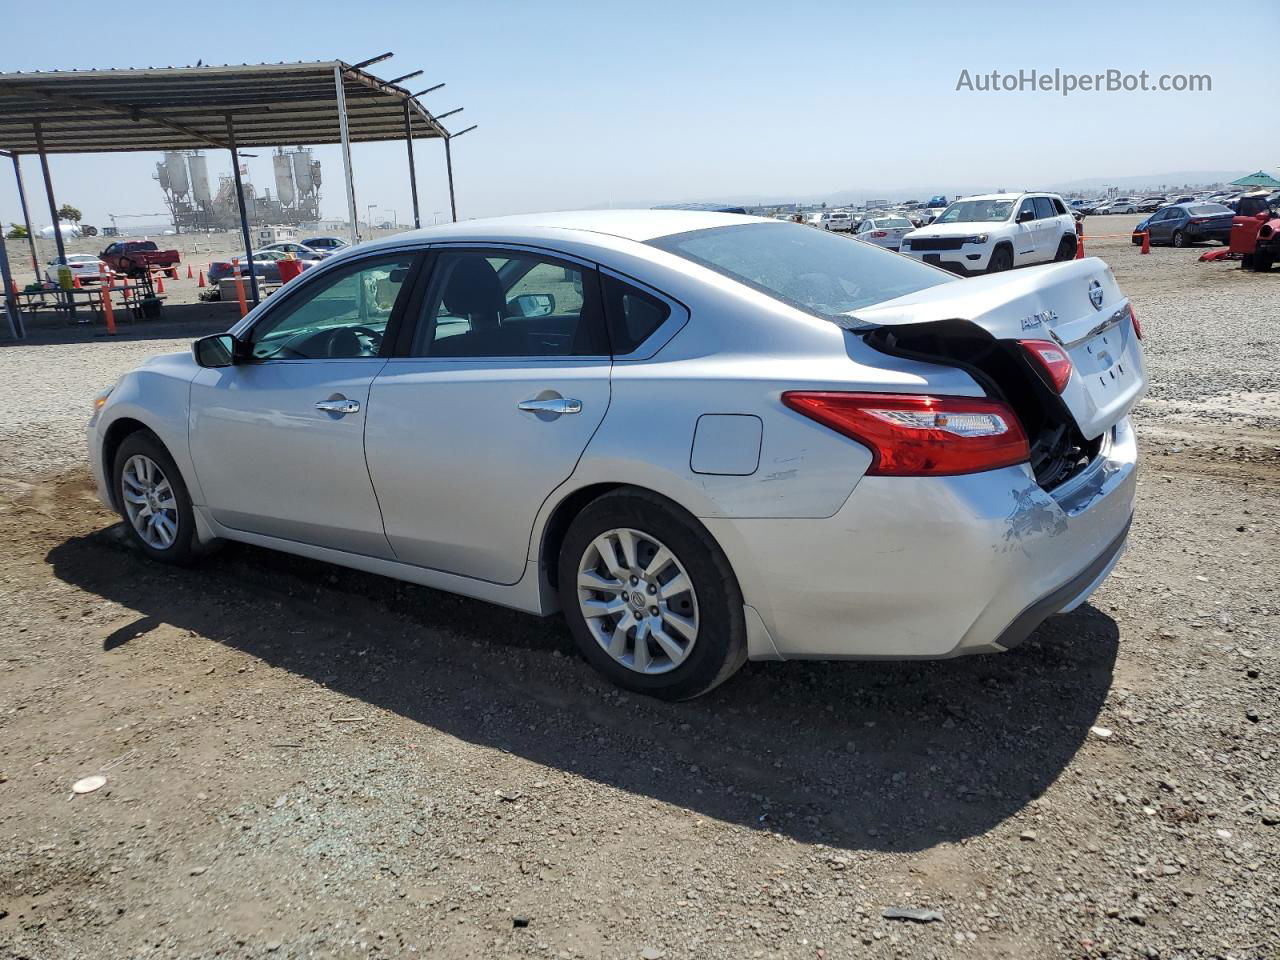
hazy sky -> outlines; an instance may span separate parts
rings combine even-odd
[[[886,193],[1059,183],[1072,179],[1193,170],[1277,170],[1280,146],[1275,130],[1275,46],[1280,34],[1280,2],[1261,0],[1223,16],[1203,1],[1142,4],[1080,0],[1071,3],[841,2],[528,2],[303,2],[230,6],[172,0],[153,16],[126,18],[107,31],[100,3],[60,2],[54,25],[48,8],[5,0],[2,71],[341,59],[352,62],[394,49],[395,58],[372,69],[385,78],[424,68],[414,85],[449,84],[425,101],[436,113],[464,105],[451,127],[480,126],[454,144],[459,213],[464,217],[533,210],[715,198],[796,198],[852,189]],[[164,211],[151,153],[52,157],[57,199],[80,206],[88,223],[107,223],[107,215]],[[957,93],[959,75],[1030,69],[1087,73],[1107,71],[1211,74],[1212,92]],[[357,205],[377,204],[376,218],[411,217],[404,145],[391,143],[354,146]],[[419,142],[419,186],[425,221],[447,210],[442,146]],[[337,147],[316,149],[325,169],[324,213],[345,215]],[[35,221],[48,223],[37,161],[23,164]],[[8,163],[0,165],[0,218],[18,219],[16,193]],[[249,166],[258,188],[272,186],[267,150]],[[211,178],[230,169],[226,154],[209,151]],[[103,29],[71,28],[79,15]]]

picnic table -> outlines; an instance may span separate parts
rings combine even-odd
[[[103,284],[66,290],[51,286],[17,292],[17,297],[20,309],[33,314],[44,311],[65,315],[69,318],[74,314],[78,323],[89,323],[106,320],[103,304]],[[109,293],[115,319],[154,319],[159,317],[161,305],[166,298],[156,295],[151,284],[142,281],[125,286],[121,283],[113,283],[105,288]]]

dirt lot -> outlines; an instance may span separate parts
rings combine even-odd
[[[0,352],[0,658],[0,951],[11,957],[410,956],[655,957],[997,957],[1280,958],[1280,640],[1280,381],[1273,357],[1280,272],[1261,277],[1165,248],[1143,258],[1122,239],[1093,239],[1088,248],[1111,262],[1145,324],[1153,392],[1137,414],[1145,455],[1130,551],[1089,606],[1046,624],[1023,648],[1003,656],[938,663],[755,664],[707,698],[674,706],[616,693],[574,656],[564,627],[454,597],[250,548],[231,547],[197,570],[160,569],[132,552],[90,491],[81,451],[90,396],[145,355],[185,346],[185,340],[107,342],[68,335]],[[937,911],[928,923],[883,917],[892,906]],[[1136,218],[1091,219],[1090,233],[1123,233]],[[105,788],[74,797],[72,782],[101,772]]]

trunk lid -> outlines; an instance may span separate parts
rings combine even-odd
[[[1084,439],[1098,439],[1132,409],[1146,389],[1146,378],[1141,346],[1131,321],[1129,300],[1121,293],[1110,268],[1099,258],[1084,259],[945,283],[851,313],[849,328],[912,326],[960,320],[972,323],[1000,341],[1043,340],[1055,343],[1069,355],[1074,370],[1060,397]]]

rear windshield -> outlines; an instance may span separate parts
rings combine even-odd
[[[135,241],[127,243],[127,248],[131,251],[153,251],[158,250],[157,245],[151,241]]]
[[[1192,215],[1198,216],[1215,215],[1231,213],[1230,209],[1223,205],[1215,203],[1207,203],[1188,207],[1188,212]]]
[[[876,226],[887,228],[895,228],[908,227],[913,226],[908,219],[896,217],[878,218],[875,222]]]
[[[937,223],[972,222],[997,222],[1007,220],[1013,208],[1013,200],[966,200],[952,203],[937,219]]]
[[[756,223],[687,232],[654,239],[648,243],[708,268],[795,307],[827,319],[956,279],[937,269],[868,244],[804,226],[779,223]]]

